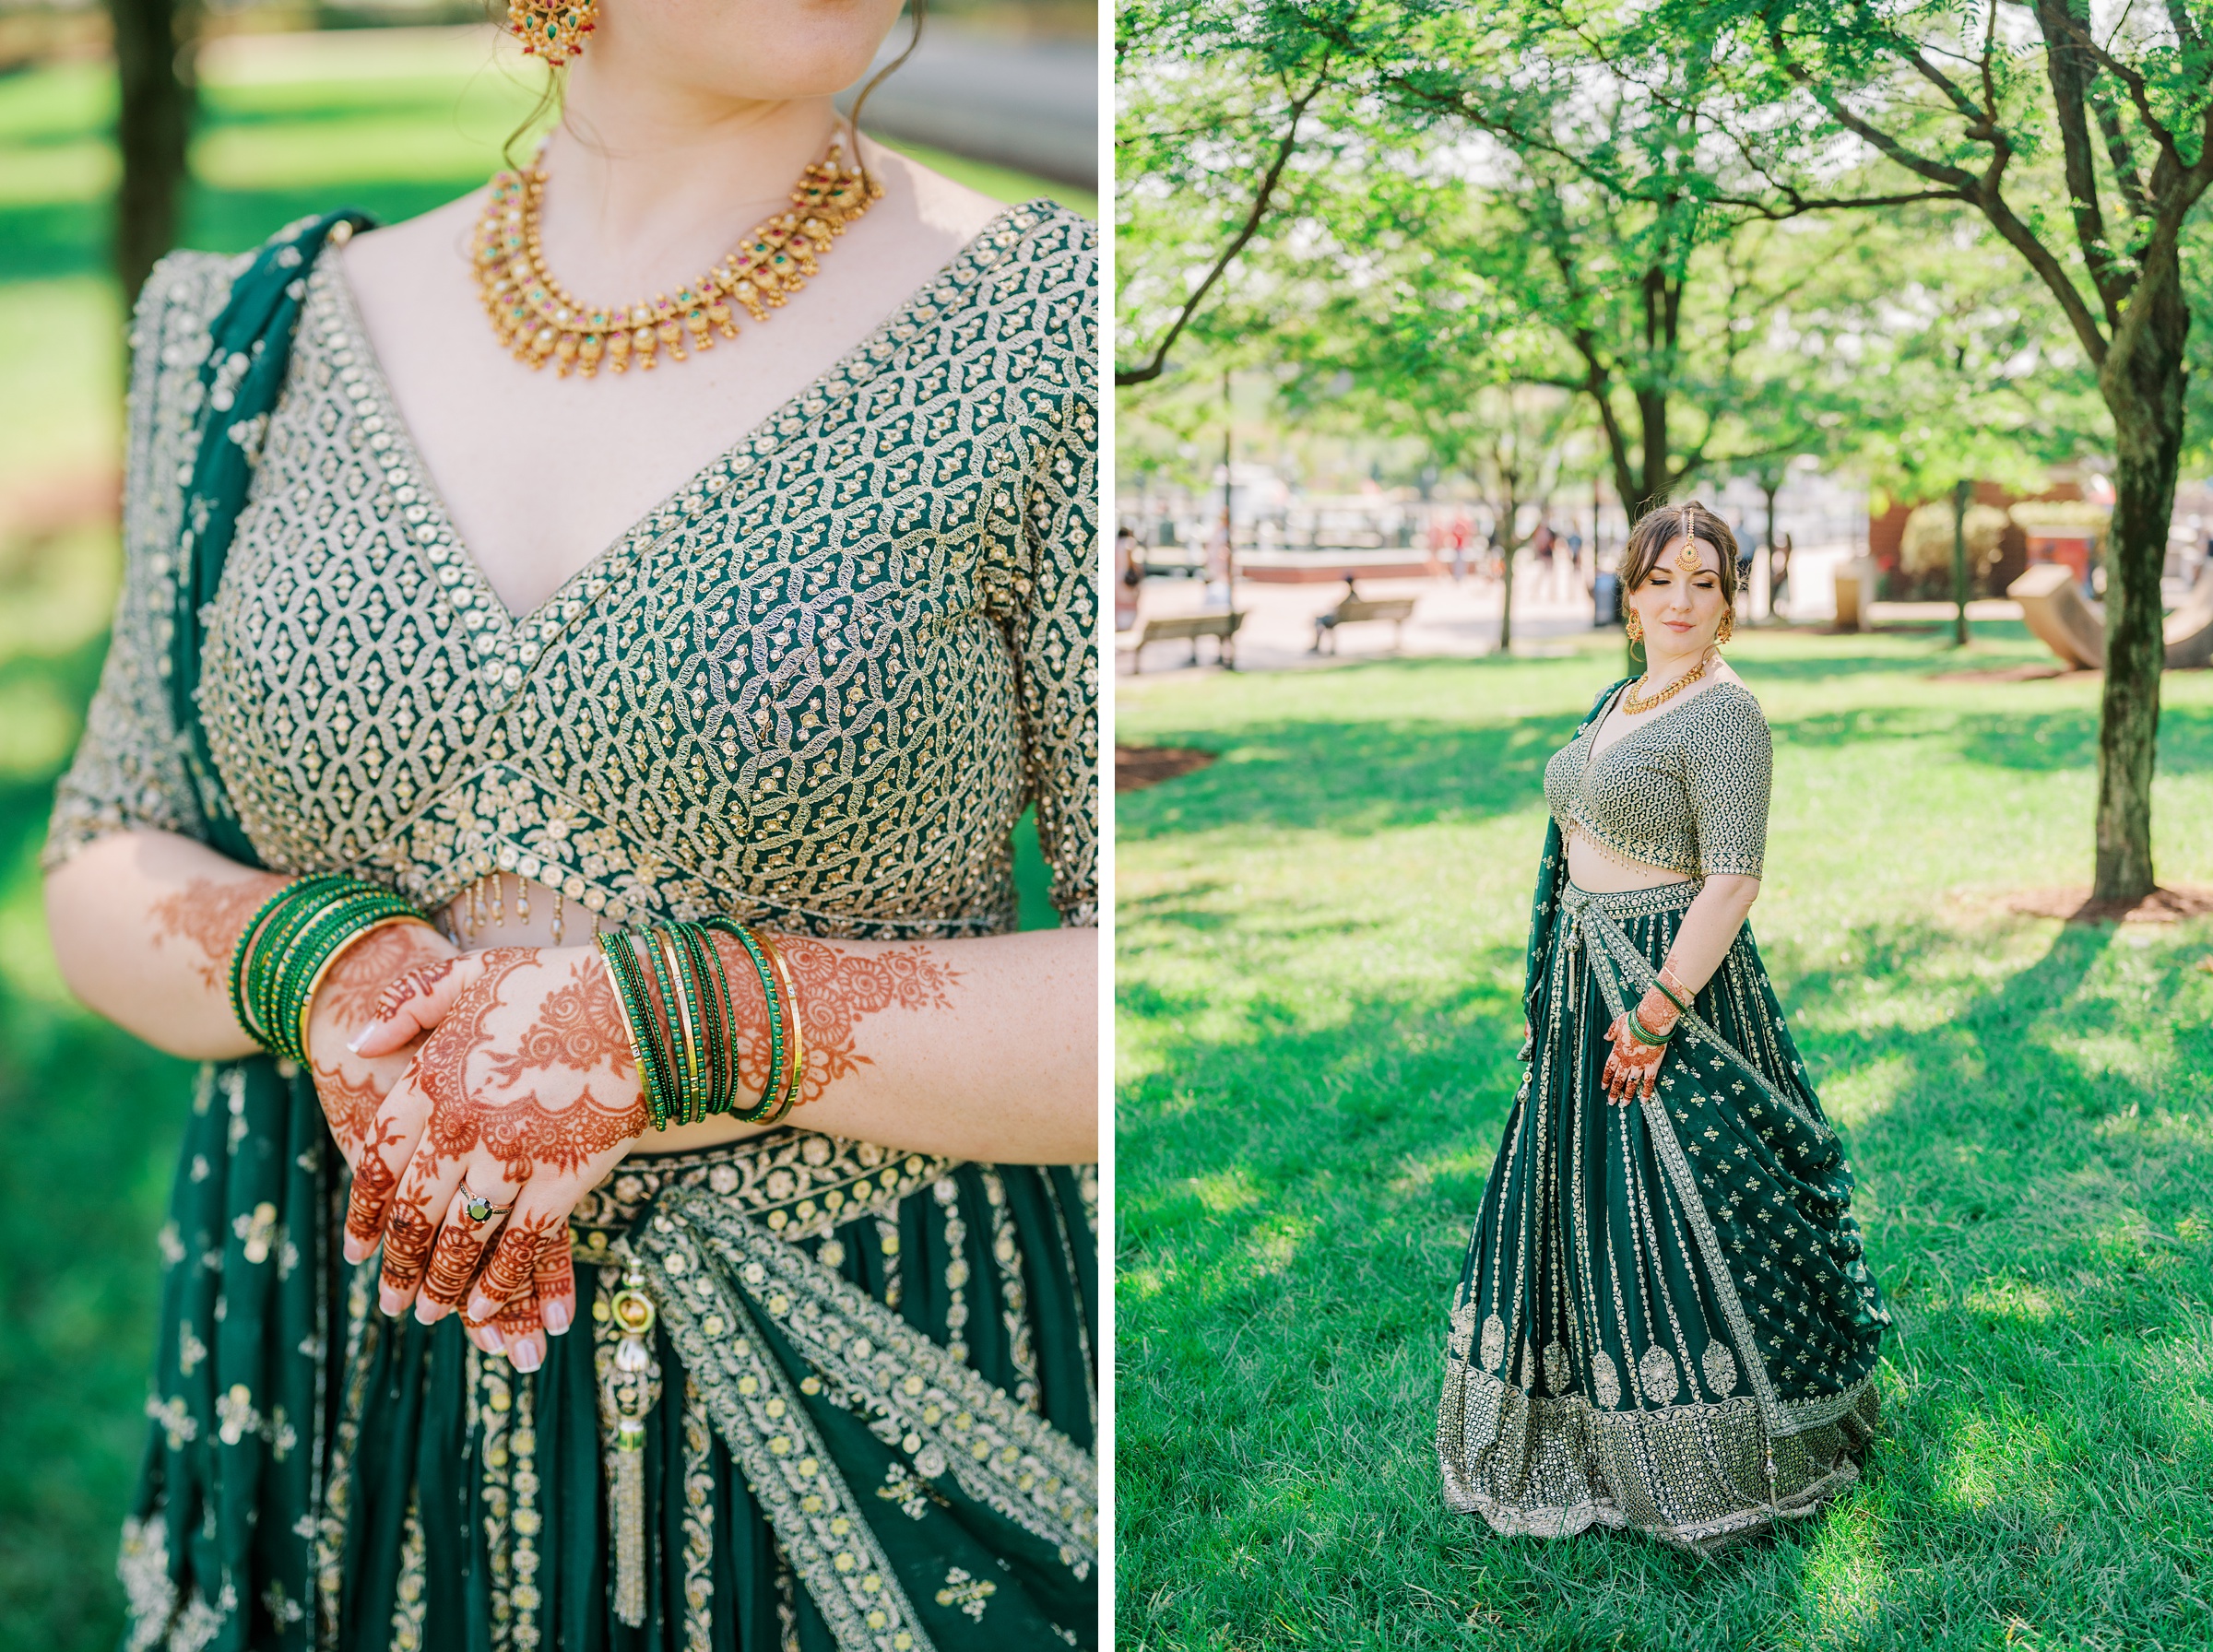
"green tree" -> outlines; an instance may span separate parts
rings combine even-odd
[[[2159,11],[2130,9],[2093,30],[2086,0],[1903,0],[1842,6],[1825,0],[1659,0],[1615,61],[1635,64],[1662,100],[1673,62],[1692,52],[1711,69],[1711,93],[1696,114],[1734,148],[1733,165],[1719,167],[1711,198],[1777,217],[1898,205],[1895,191],[1861,192],[1838,176],[1840,158],[1864,160],[1864,177],[1903,177],[1914,197],[1971,207],[2039,281],[2090,362],[2113,433],[2117,501],[2107,565],[2107,662],[2101,710],[2094,899],[2131,904],[2154,888],[2150,808],[2163,652],[2159,586],[2185,425],[2190,310],[2180,254],[2193,212],[2213,181],[2213,61],[2202,0],[2166,0]]]

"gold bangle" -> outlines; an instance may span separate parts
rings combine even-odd
[[[310,980],[302,996],[299,1017],[299,1046],[303,1051],[308,1050],[308,1031],[315,994],[337,962],[363,938],[380,930],[399,925],[419,923],[435,931],[435,927],[420,916],[408,914],[393,914],[373,922],[349,938],[325,958]]]
[[[806,1068],[806,1044],[800,1023],[799,1007],[790,971],[779,946],[764,932],[757,929],[751,933],[770,962],[783,999],[788,1046],[789,1075],[781,1102],[760,1122],[764,1125],[778,1122],[799,1103]]]

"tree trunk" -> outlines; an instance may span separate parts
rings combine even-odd
[[[1776,618],[1775,600],[1779,590],[1775,576],[1776,519],[1775,502],[1781,487],[1780,479],[1770,487],[1763,476],[1761,482],[1765,503],[1766,525],[1764,552],[1768,561],[1769,576],[1768,619],[1771,621]]]
[[[1518,547],[1517,533],[1519,501],[1509,494],[1506,503],[1502,541],[1502,611],[1498,650],[1501,655],[1509,654],[1512,642],[1512,627],[1514,560]]]
[[[1631,521],[1667,502],[1670,492],[1668,430],[1668,398],[1664,391],[1640,390],[1636,394],[1641,429],[1641,475],[1639,502]]]
[[[187,147],[195,101],[193,81],[180,65],[188,56],[198,9],[194,0],[108,0],[112,23],[120,99],[116,133],[123,170],[116,197],[113,259],[126,302],[135,299],[155,262],[175,244],[182,192],[187,171]]]
[[[2163,645],[2160,591],[2184,423],[2184,352],[2190,319],[2172,245],[2145,266],[2131,308],[2148,307],[2141,328],[2124,324],[2101,371],[2101,389],[2115,423],[2117,498],[2106,561],[2106,659],[2100,743],[2094,901],[2132,905],[2155,888],[2151,842],[2151,787],[2155,765]]]

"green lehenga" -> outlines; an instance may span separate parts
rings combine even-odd
[[[796,933],[918,940],[1012,928],[1011,827],[1034,802],[1063,922],[1095,922],[1096,741],[1092,232],[1074,215],[1041,204],[1008,211],[834,371],[673,495],[532,616],[500,608],[438,508],[342,285],[316,258],[331,219],[295,224],[248,261],[180,254],[157,270],[136,312],[124,586],[103,681],[55,811],[48,865],[114,831],[175,832],[246,864],[369,877],[437,909],[494,870],[547,883],[570,903],[572,926],[721,912]],[[1096,1644],[1096,1181],[1089,1170],[951,1162],[785,1127],[700,1151],[633,1154],[571,1220],[582,1319],[527,1376],[470,1347],[455,1316],[430,1328],[374,1311],[374,1262],[349,1269],[338,1256],[346,1181],[312,1083],[266,1056],[204,1070],[172,1197],[147,1457],[123,1547],[131,1648],[899,1652]],[[609,1294],[641,1289],[657,1316],[627,1352]],[[646,1407],[643,1452],[612,1449],[618,1409]]]
[[[1598,1525],[1641,1529],[1686,1546],[1707,1548],[1817,1507],[1853,1481],[1878,1414],[1874,1375],[1887,1315],[1850,1210],[1852,1170],[1806,1076],[1748,926],[1694,1002],[1660,1068],[1655,1098],[1619,1107],[1605,1098],[1606,1029],[1651,986],[1698,887],[1690,881],[1626,893],[1590,893],[1569,882],[1556,822],[1540,872],[1528,962],[1529,1066],[1487,1185],[1455,1294],[1438,1439],[1446,1501],[1509,1534],[1568,1535]]]

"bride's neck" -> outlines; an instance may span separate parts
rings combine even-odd
[[[596,66],[588,55],[573,69],[562,121],[552,134],[541,160],[549,174],[541,230],[547,258],[573,290],[617,302],[688,279],[721,255],[751,223],[787,207],[790,191],[804,166],[822,157],[839,121],[828,98],[772,101],[716,98],[692,88],[654,83]]]
[[[1687,651],[1663,653],[1654,650],[1647,641],[1645,679],[1655,686],[1672,682],[1700,664],[1708,651],[1703,647]]]

